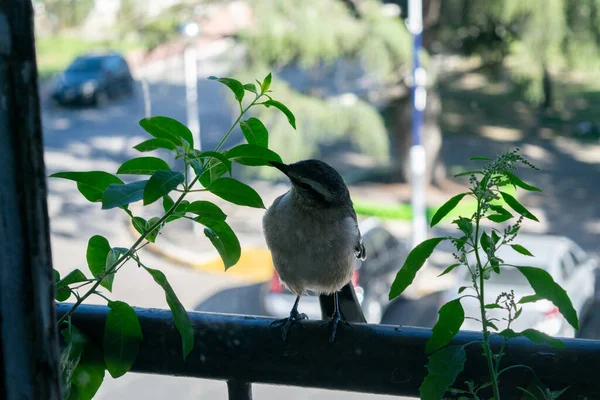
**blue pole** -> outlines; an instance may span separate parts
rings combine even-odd
[[[410,151],[410,156],[412,195],[411,201],[413,214],[412,225],[412,242],[413,248],[427,238],[427,226],[425,196],[425,178],[426,164],[425,149],[422,143],[423,115],[426,104],[426,71],[420,66],[420,54],[421,50],[423,25],[422,18],[422,0],[409,0],[408,29],[413,37],[412,62],[412,145]]]

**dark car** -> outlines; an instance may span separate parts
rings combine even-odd
[[[389,289],[399,269],[403,264],[409,252],[408,244],[398,239],[373,219],[360,222],[360,228],[363,235],[363,240],[367,253],[367,259],[362,263],[357,260],[357,265],[352,278],[353,285],[367,321],[373,323],[379,323],[386,308],[390,303],[388,299]],[[295,295],[281,284],[275,271],[272,280],[264,285],[261,296],[262,310],[264,314],[277,317],[286,317],[289,313],[295,300]],[[306,314],[312,319],[321,319],[321,312],[318,297],[310,294],[303,296],[299,304],[298,310]]]
[[[105,54],[90,54],[77,57],[57,79],[56,85],[52,94],[52,98],[61,105],[72,104],[91,104],[102,106],[111,98],[131,94],[134,89],[134,82],[127,62],[121,55],[114,53]]]

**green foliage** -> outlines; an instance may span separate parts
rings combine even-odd
[[[126,303],[119,301],[111,301],[107,303],[110,310],[105,323],[103,340],[104,358],[106,368],[113,378],[117,378],[125,374],[132,366],[137,356],[143,336],[137,315],[134,309]]]
[[[439,351],[430,356],[427,366],[428,373],[423,382],[419,390],[421,400],[438,400],[443,398],[445,394],[456,379],[459,373],[463,370],[466,359],[466,352],[462,346],[450,346]]]
[[[404,290],[412,283],[417,273],[421,268],[432,253],[436,246],[447,238],[441,237],[429,239],[416,246],[411,252],[405,261],[405,262],[397,274],[395,279],[390,289],[389,298],[391,300],[401,295]]]
[[[140,120],[140,126],[153,137],[134,147],[141,152],[162,149],[170,151],[170,157],[183,160],[184,164],[182,171],[173,171],[165,160],[155,157],[138,157],[125,162],[118,168],[117,174],[150,175],[149,179],[125,183],[115,175],[102,171],[80,172],[59,172],[51,176],[75,181],[81,194],[91,202],[102,202],[102,209],[120,209],[125,213],[140,236],[130,247],[113,247],[106,238],[97,234],[89,239],[86,255],[88,265],[93,277],[89,279],[79,270],[74,270],[61,280],[59,272],[55,271],[56,299],[63,302],[73,295],[78,299],[58,322],[67,326],[62,332],[67,344],[61,358],[61,369],[66,390],[65,399],[90,399],[96,392],[104,377],[105,368],[115,379],[129,371],[136,359],[143,336],[135,310],[124,302],[110,300],[97,289],[101,286],[111,292],[115,274],[130,260],[148,272],[165,293],[165,297],[182,340],[182,355],[186,358],[194,348],[194,331],[189,317],[163,272],[148,267],[142,262],[139,250],[146,245],[156,241],[161,228],[166,224],[181,218],[190,219],[205,226],[204,232],[222,258],[225,269],[233,267],[241,258],[241,247],[237,236],[226,221],[227,217],[217,205],[207,200],[190,202],[184,198],[191,193],[201,191],[213,194],[231,203],[251,207],[264,208],[264,204],[258,193],[249,186],[231,177],[222,177],[226,172],[232,173],[232,162],[249,166],[269,165],[269,161],[283,162],[279,155],[268,148],[268,132],[258,117],[242,120],[253,106],[269,105],[283,112],[291,126],[295,127],[295,117],[288,108],[268,95],[273,79],[270,73],[262,82],[258,82],[259,92],[253,84],[244,84],[232,78],[214,78],[231,88],[240,107],[240,115],[216,147],[210,151],[200,151],[193,148],[194,142],[190,130],[175,119],[160,116]],[[95,348],[71,322],[70,318],[75,309],[93,294],[106,299],[110,308],[104,329],[103,349]],[[142,207],[162,199],[164,214],[147,219],[135,214],[128,206],[143,199]],[[227,151],[220,150],[238,124],[243,122],[248,144],[241,144]],[[244,95],[245,91],[253,93],[255,99],[248,100]],[[175,201],[172,196],[178,194]]]
[[[545,68],[551,72],[557,72],[567,69],[583,71],[597,70],[600,63],[600,58],[597,48],[600,29],[598,18],[600,7],[598,0],[536,0],[524,2],[520,0],[507,0],[492,2],[484,2],[461,0],[455,2],[441,2],[441,16],[439,38],[444,42],[468,55],[475,54],[479,55],[487,62],[498,62],[509,56],[510,65],[515,81],[526,83],[526,95],[532,103],[541,104],[545,99],[543,85]]]
[[[194,332],[188,315],[185,309],[177,297],[166,277],[161,271],[149,268],[144,266],[144,269],[150,274],[157,284],[161,286],[165,292],[166,301],[173,315],[173,319],[182,339],[182,344],[183,356],[184,360],[192,350],[194,345]]]
[[[512,185],[525,190],[537,192],[541,190],[522,181],[515,173],[518,164],[538,169],[518,154],[518,150],[503,153],[494,160],[472,158],[479,161],[489,161],[483,170],[473,172],[470,177],[471,190],[452,198],[437,211],[432,220],[432,227],[454,209],[465,196],[472,197],[477,203],[476,211],[469,217],[461,216],[453,221],[460,233],[459,237],[435,238],[426,240],[411,251],[390,289],[390,300],[399,295],[412,281],[415,275],[442,240],[448,239],[455,247],[454,257],[458,260],[439,275],[444,275],[458,268],[468,268],[473,285],[459,288],[458,293],[460,297],[445,304],[439,311],[439,318],[433,329],[431,337],[426,347],[426,352],[434,352],[427,365],[428,374],[420,388],[421,399],[441,400],[448,391],[467,394],[480,399],[479,389],[492,387],[494,400],[500,400],[498,381],[501,373],[509,368],[521,367],[531,369],[526,366],[511,366],[499,369],[504,346],[495,354],[492,350],[489,339],[493,335],[498,335],[505,341],[523,336],[536,343],[546,343],[557,348],[565,346],[561,341],[533,329],[516,332],[510,326],[521,315],[522,309],[520,305],[545,299],[551,301],[574,329],[578,329],[578,318],[567,293],[556,283],[548,272],[539,268],[506,264],[495,255],[500,247],[508,245],[521,254],[530,257],[534,256],[524,247],[514,243],[524,218],[538,221],[536,217],[510,194],[506,193],[506,185]],[[469,391],[449,389],[463,368],[466,356],[463,348],[454,346],[445,347],[456,334],[466,318],[475,319],[481,323],[483,339],[466,345],[480,345],[488,366],[489,381],[468,384]],[[536,294],[523,297],[517,304],[513,291],[501,293],[494,303],[486,304],[484,297],[485,283],[494,274],[500,274],[502,268],[515,268],[523,274]],[[501,229],[493,228],[488,232],[483,230],[481,223],[486,218],[497,223],[502,223],[516,217],[505,209],[504,204],[520,215],[514,223]],[[476,298],[479,304],[480,316],[465,316],[460,300],[465,297]],[[506,313],[507,328],[499,332],[497,325],[501,320],[488,316],[488,310]],[[468,257],[471,253],[475,256],[474,264]],[[505,203],[497,204],[500,199]]]

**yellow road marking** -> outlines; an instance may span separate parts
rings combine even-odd
[[[232,274],[252,282],[263,282],[271,279],[273,272],[273,265],[270,252],[265,248],[250,248],[246,249],[242,249],[242,253],[240,259],[237,264],[225,272],[222,259],[218,258],[206,263],[190,264],[194,268],[208,272]]]

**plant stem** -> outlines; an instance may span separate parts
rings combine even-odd
[[[239,123],[241,119],[245,114],[257,101],[257,100],[263,95],[259,96],[250,103],[245,109],[241,110],[240,114],[231,127],[220,142],[216,147],[214,151],[219,151],[222,146],[228,138],[237,124]]]
[[[489,341],[489,336],[490,336],[487,325],[487,321],[485,308],[484,291],[484,275],[480,257],[479,254],[479,237],[481,213],[481,199],[478,198],[476,216],[475,220],[476,224],[475,235],[475,244],[474,249],[477,262],[477,266],[479,273],[479,297],[481,317],[483,328],[484,344],[486,357],[495,400],[500,400],[500,395],[496,371],[493,363],[491,347]]]
[[[186,196],[187,192],[183,192],[180,196],[166,213],[138,238],[138,240],[132,245],[128,251],[124,254],[112,265],[106,270],[105,275],[112,273],[119,265],[129,260],[134,253],[138,250],[138,246],[145,240],[146,236],[152,232],[171,215]],[[96,291],[102,280],[100,278],[85,294],[80,297],[77,301],[58,321],[58,326],[66,319],[70,317],[73,313],[81,304],[85,300]],[[196,176],[189,186],[191,186],[200,178]]]
[[[184,189],[179,197],[174,203],[172,207],[157,221],[152,226],[146,230],[141,235],[125,254],[124,254],[102,274],[105,276],[116,271],[118,267],[128,261],[136,252],[147,244],[139,245],[144,241],[146,237],[165,221],[168,217],[172,215],[188,193],[196,191],[204,191],[191,189],[199,178],[198,174],[188,185],[184,185]],[[79,306],[90,296],[94,294],[104,277],[96,281],[92,287],[83,295],[77,299],[76,303],[58,320],[58,325],[70,317]],[[225,142],[241,119],[245,114],[257,101],[262,95],[251,102],[245,109],[241,110],[240,114],[217,146],[214,151],[218,151]],[[187,172],[187,162],[185,166]]]

